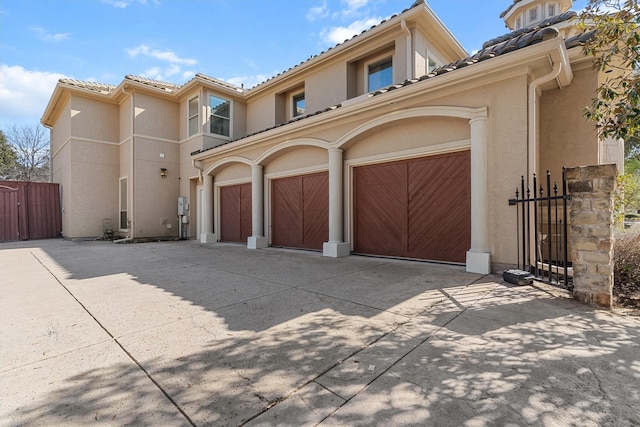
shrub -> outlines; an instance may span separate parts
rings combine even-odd
[[[640,300],[636,298],[640,295],[640,231],[627,231],[616,234],[614,249],[614,287],[613,292],[619,304],[632,305],[636,305],[640,304]]]

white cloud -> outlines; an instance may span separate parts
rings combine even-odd
[[[310,8],[306,16],[306,19],[311,22],[315,21],[317,19],[321,19],[327,17],[329,12],[328,10],[327,1],[325,0],[321,5]]]
[[[364,31],[375,25],[379,24],[384,19],[379,17],[373,17],[355,21],[347,26],[332,27],[328,29],[323,29],[320,34],[323,42],[335,44],[341,43]]]
[[[129,5],[129,1],[110,0],[101,0],[102,3],[108,4],[117,8],[125,8]]]
[[[369,0],[341,0],[341,3],[346,7],[335,15],[340,16],[343,18],[348,18],[353,16],[356,14],[369,3]]]
[[[130,4],[136,2],[132,0],[100,0],[101,2],[112,6],[117,8],[121,8],[123,9],[129,6]],[[137,0],[137,2],[143,4],[147,4],[147,0]],[[156,4],[160,4],[158,0],[154,0],[155,5]]]
[[[3,121],[2,125],[38,123],[56,86],[58,80],[68,76],[58,73],[27,70],[20,66],[11,66],[4,64],[0,64],[0,108],[0,117]]]
[[[31,27],[30,29],[34,32],[43,40],[48,42],[52,41],[53,42],[58,42],[66,40],[71,36],[71,33],[56,33],[54,34],[50,33],[45,29],[41,27]]]
[[[130,57],[135,58],[139,56],[143,56],[167,63],[167,66],[156,65],[148,69],[141,74],[142,76],[157,80],[165,80],[176,75],[194,73],[191,71],[182,71],[182,65],[191,66],[196,65],[198,61],[191,58],[180,58],[175,52],[168,50],[164,50],[152,49],[144,44],[136,47],[126,50]]]
[[[264,82],[275,75],[277,73],[275,72],[271,74],[260,74],[254,75],[238,76],[225,79],[223,80],[227,82],[240,88],[243,84],[246,90],[257,85]]]
[[[126,49],[129,56],[134,58],[140,55],[151,57],[159,60],[177,64],[193,65],[197,64],[197,60],[190,58],[181,58],[174,52],[169,50],[163,51],[155,49],[152,49],[145,45],[140,45],[136,47],[131,49]]]

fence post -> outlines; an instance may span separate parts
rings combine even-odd
[[[612,302],[613,274],[613,233],[614,229],[613,212],[613,192],[615,187],[617,171],[615,164],[580,167],[565,169],[568,188],[571,198],[569,206],[571,222],[570,237],[573,266],[573,296],[578,300],[610,309]]]

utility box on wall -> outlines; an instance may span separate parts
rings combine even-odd
[[[178,197],[178,215],[180,216],[187,215],[187,206],[186,197]]]

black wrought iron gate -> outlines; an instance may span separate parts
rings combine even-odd
[[[509,200],[509,205],[516,205],[517,233],[517,256],[518,268],[532,273],[537,279],[548,283],[560,285],[570,289],[572,285],[568,243],[568,217],[567,200],[571,199],[567,192],[567,186],[565,176],[565,168],[563,168],[560,189],[555,181],[551,187],[551,174],[547,170],[546,179],[546,189],[534,172],[532,182],[533,190],[525,184],[525,176],[521,177],[520,187],[515,190],[515,198]]]

